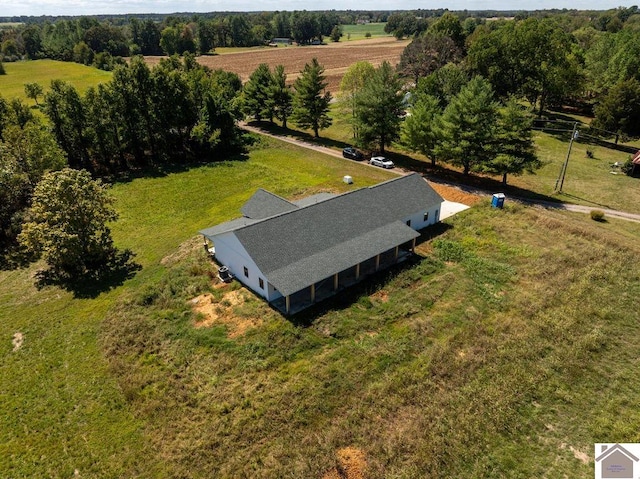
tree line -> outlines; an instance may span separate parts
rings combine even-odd
[[[125,57],[136,55],[169,55],[185,53],[206,54],[213,52],[218,47],[242,47],[266,44],[275,37],[289,38],[300,44],[307,44],[314,40],[329,37],[336,26],[354,22],[362,18],[385,21],[388,14],[372,13],[334,12],[281,11],[277,12],[221,14],[207,15],[199,14],[188,17],[173,15],[140,19],[135,16],[127,17],[123,20],[99,20],[95,17],[63,18],[42,23],[31,21],[19,26],[0,30],[0,58],[4,61],[47,58],[65,61],[72,61],[110,70]]]

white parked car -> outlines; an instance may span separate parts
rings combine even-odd
[[[372,165],[380,167],[390,169],[395,167],[394,163],[390,160],[385,157],[381,156],[375,156],[370,159],[369,163]]]

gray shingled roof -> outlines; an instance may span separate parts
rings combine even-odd
[[[372,230],[320,251],[310,256],[303,257],[295,262],[284,265],[283,267],[268,274],[268,281],[285,296],[289,295],[303,288],[327,278],[356,265],[377,255],[420,236],[415,230],[398,221]]]
[[[264,219],[268,217],[298,209],[298,207],[290,202],[274,194],[263,189],[258,189],[250,199],[245,203],[241,209],[242,214],[247,218],[256,219]]]
[[[365,260],[413,238],[405,225],[398,221],[421,210],[425,210],[442,202],[442,198],[417,174],[411,174],[370,187],[357,190],[251,224],[236,230],[236,235],[268,281],[284,295],[293,293],[361,261],[360,257],[364,254]]]
[[[323,201],[325,201],[334,197],[338,195],[331,193],[324,192],[316,194],[301,199],[291,202],[300,208],[309,206],[317,203]]]
[[[199,233],[202,234],[210,239],[214,236],[233,231],[252,224],[258,222],[258,220],[242,217],[223,223],[214,226],[206,229],[200,230]]]

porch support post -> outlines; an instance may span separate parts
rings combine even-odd
[[[334,273],[333,284],[333,288],[335,292],[338,288],[338,273],[336,273],[335,275]]]
[[[290,297],[288,294],[285,298],[286,308],[286,313],[289,314],[290,312]]]
[[[395,249],[395,260],[397,263],[399,256],[399,246],[396,246]]]
[[[311,290],[311,302],[314,303],[315,301],[315,283],[310,286]]]
[[[416,239],[414,237],[412,240],[412,245],[411,252],[414,252],[415,250],[416,243]]]
[[[379,253],[376,257],[375,266],[375,270],[378,271],[380,264],[380,255]]]
[[[359,262],[356,266],[356,280],[358,280],[360,276],[360,264]]]

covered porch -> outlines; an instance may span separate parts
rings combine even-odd
[[[314,304],[333,296],[377,272],[388,268],[409,258],[415,249],[416,239],[385,251],[310,285],[303,289],[288,295],[283,296],[271,302],[272,306],[285,315],[292,315],[310,307]]]

